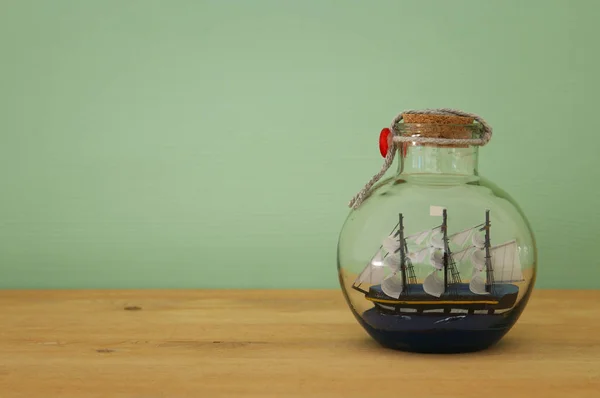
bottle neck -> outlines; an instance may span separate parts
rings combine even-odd
[[[434,177],[434,178],[447,176],[459,180],[468,179],[466,180],[474,179],[478,174],[478,146],[454,147],[428,146],[422,145],[414,145],[407,143],[401,146],[399,150],[400,160],[398,167],[397,173],[409,178],[414,177]]]

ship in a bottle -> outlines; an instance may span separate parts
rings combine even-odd
[[[379,249],[351,286],[364,294],[366,299],[374,303],[376,309],[382,313],[407,315],[412,314],[500,314],[510,310],[515,305],[520,288],[515,284],[523,280],[517,242],[512,240],[493,245],[489,211],[485,212],[483,223],[461,231],[450,234],[447,219],[447,209],[437,207],[431,215],[442,215],[441,225],[410,235],[405,235],[403,214],[399,214],[397,224],[389,236],[385,238]],[[416,281],[414,266],[429,267],[430,271],[420,284]],[[468,263],[472,271],[468,281],[463,281],[457,263]],[[460,248],[453,253],[450,249],[450,242]]]

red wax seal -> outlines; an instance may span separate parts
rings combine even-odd
[[[389,147],[389,143],[391,135],[391,132],[389,128],[385,128],[381,130],[379,140],[379,147],[381,155],[385,158],[387,154]]]

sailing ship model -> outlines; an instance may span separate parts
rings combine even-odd
[[[441,213],[443,222],[440,226],[408,236],[404,235],[404,217],[400,213],[398,223],[390,235],[385,238],[379,249],[352,285],[354,289],[364,293],[366,299],[372,301],[379,311],[385,313],[445,313],[468,314],[495,314],[509,311],[515,304],[520,287],[513,283],[524,280],[515,239],[495,246],[491,246],[489,209],[485,215],[485,222],[471,228],[449,235],[447,221],[447,212],[444,208]],[[456,262],[469,261],[473,267],[473,273],[469,283],[463,283]],[[414,272],[414,264],[426,265],[427,257],[433,269],[424,279],[422,283],[418,283]],[[425,246],[409,251],[408,241],[421,246],[425,241]],[[450,250],[450,241],[462,249],[454,253]],[[367,291],[362,285],[369,285]],[[480,232],[485,232],[483,237]]]

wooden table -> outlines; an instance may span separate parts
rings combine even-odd
[[[403,353],[382,348],[372,341],[351,315],[339,291],[144,291],[0,291],[0,397],[213,397],[540,397],[600,397],[600,291],[535,291],[529,305],[513,330],[494,348],[479,353],[455,355],[430,355]]]

